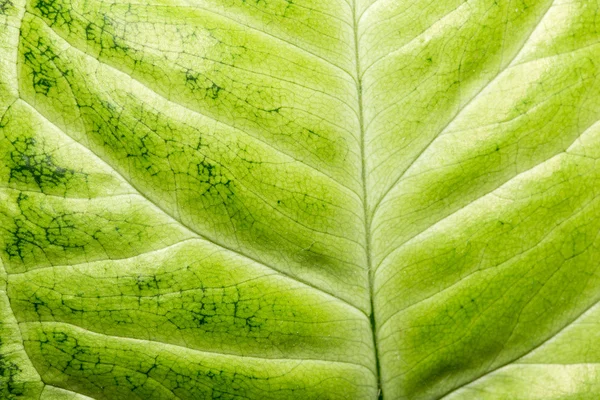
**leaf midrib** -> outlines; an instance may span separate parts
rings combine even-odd
[[[448,129],[479,96],[483,92],[495,82],[508,70],[514,65],[533,35],[554,5],[555,0],[550,1],[547,7],[542,13],[531,31],[523,39],[522,43],[515,51],[512,57],[501,65],[496,73],[489,79],[460,107],[449,121],[415,156],[410,163],[376,201],[371,211],[368,200],[368,171],[366,159],[366,128],[364,122],[363,90],[362,81],[364,74],[372,67],[381,60],[381,58],[370,64],[366,69],[362,70],[360,60],[360,47],[359,24],[364,14],[379,1],[376,1],[365,9],[362,14],[357,15],[357,0],[353,0],[354,38],[356,73],[355,79],[358,93],[358,107],[360,134],[361,166],[361,173],[363,194],[362,199],[364,216],[365,244],[369,286],[369,295],[371,307],[370,318],[375,355],[379,398],[383,399],[382,385],[377,336],[377,322],[375,318],[375,300],[374,279],[377,267],[373,268],[371,251],[372,231],[372,223],[381,205],[415,163],[421,158],[440,135]],[[454,391],[469,384],[473,381],[478,380],[480,376],[452,390]],[[394,53],[413,42],[414,38]],[[487,375],[494,371],[488,371],[483,376]],[[436,225],[438,221],[424,230]],[[495,369],[501,368],[508,364],[504,364]],[[418,236],[422,231],[411,238]],[[440,397],[446,397],[446,393]],[[422,33],[416,36],[421,37]],[[484,196],[477,196],[478,199]]]
[[[357,101],[360,135],[361,180],[362,186],[362,196],[361,201],[363,206],[364,242],[364,247],[366,255],[366,265],[368,284],[368,289],[370,308],[369,320],[370,324],[374,354],[377,388],[377,398],[383,399],[377,335],[377,323],[375,315],[374,276],[375,271],[372,267],[371,242],[372,242],[371,225],[372,219],[368,199],[368,169],[366,153],[366,131],[364,121],[363,85],[362,83],[363,73],[360,60],[360,49],[359,26],[360,19],[362,15],[358,15],[357,10],[357,0],[353,0],[352,7],[353,31],[355,66],[355,74],[354,79],[356,83]]]
[[[333,293],[312,284],[296,276],[287,273],[241,250],[230,247],[221,241],[195,229],[148,197],[132,180],[121,174],[117,168],[91,149],[81,143],[52,121],[32,104],[22,97],[20,99],[27,104],[50,124],[90,152],[93,157],[111,169],[120,179],[129,184],[133,191],[147,201],[160,212],[164,214],[187,230],[194,237],[207,241],[225,250],[238,255],[272,270],[283,276],[308,286],[322,293],[330,296],[364,315],[370,322],[372,341],[374,352],[375,365],[373,369],[369,368],[376,376],[378,386],[377,390],[378,398],[383,399],[377,340],[374,295],[374,271],[372,267],[372,256],[371,252],[372,234],[371,230],[372,216],[368,200],[368,170],[366,148],[366,131],[364,121],[364,107],[362,78],[364,74],[361,67],[360,54],[359,21],[360,17],[357,13],[357,1],[353,0],[352,5],[352,22],[355,69],[354,74],[349,74],[354,81],[356,86],[357,115],[359,124],[359,139],[361,166],[360,181],[362,192],[359,196],[362,204],[362,215],[364,234],[364,244],[366,264],[365,269],[368,282],[368,289],[370,309],[366,312]],[[197,113],[226,125],[244,134],[250,135],[233,126],[168,99],[137,79],[132,78],[144,87],[168,101],[184,108],[191,112]],[[333,66],[340,68],[336,65],[288,41],[268,34],[274,38],[281,40],[303,51],[313,55]],[[303,163],[318,172],[325,175],[341,186],[358,195],[352,190],[324,172],[318,170],[310,165]],[[92,57],[72,44],[62,35],[50,27],[59,36],[73,48],[88,56]],[[105,65],[119,73],[126,73],[106,62],[101,63]],[[280,153],[289,155],[261,140],[266,145]],[[231,20],[250,29],[257,29],[237,21]],[[230,18],[217,13],[220,17]],[[40,19],[47,25],[46,20]],[[37,18],[36,14],[30,14]]]

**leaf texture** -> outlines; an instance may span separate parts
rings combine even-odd
[[[597,399],[600,395],[598,336],[600,289],[600,167],[599,3],[585,0],[347,0],[0,0],[0,397],[8,399],[76,400],[95,399],[449,399]]]

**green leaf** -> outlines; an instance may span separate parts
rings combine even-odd
[[[0,399],[84,400],[243,399],[360,399],[531,400],[600,398],[600,83],[600,3],[590,0],[226,0],[0,0]]]

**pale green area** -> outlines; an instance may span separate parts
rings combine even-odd
[[[46,385],[41,395],[40,400],[90,400],[91,398],[74,392],[52,386]]]
[[[0,399],[82,400],[245,399],[575,400],[600,398],[600,78],[600,4],[594,0],[416,0],[150,0],[0,0]]]

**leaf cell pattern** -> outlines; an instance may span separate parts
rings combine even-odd
[[[600,79],[600,6],[596,0],[149,0],[0,0],[0,397],[4,399],[80,400],[247,399],[484,399],[596,399],[600,397],[600,271]]]

